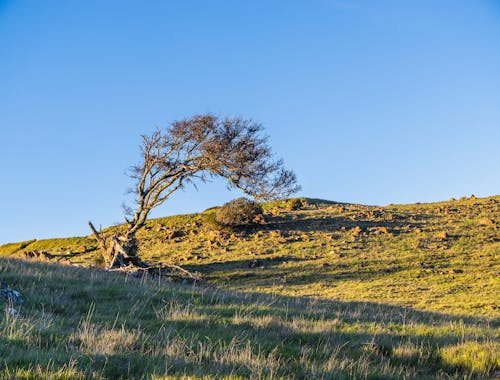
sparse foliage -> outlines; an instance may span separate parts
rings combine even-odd
[[[243,197],[231,201],[225,204],[215,212],[216,221],[226,226],[235,227],[248,225],[254,222],[254,221],[258,216],[262,216],[263,212],[262,207],[256,202]]]
[[[196,185],[196,181],[204,182],[215,177],[221,177],[226,179],[230,188],[237,188],[256,199],[272,199],[285,197],[299,190],[294,172],[284,168],[282,160],[275,160],[261,125],[250,120],[238,118],[227,118],[221,119],[213,115],[205,114],[173,122],[166,130],[157,129],[150,136],[142,135],[141,154],[141,161],[130,169],[130,176],[135,182],[132,192],[136,195],[135,211],[131,208],[126,208],[127,227],[123,233],[105,237],[97,231],[89,221],[90,227],[99,244],[108,268],[123,267],[128,265],[145,266],[134,254],[136,232],[143,227],[151,210],[160,205],[175,192],[190,184]]]

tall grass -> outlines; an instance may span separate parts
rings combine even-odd
[[[479,379],[496,376],[499,370],[500,333],[497,320],[419,311],[408,308],[365,302],[343,302],[301,297],[290,297],[185,286],[125,277],[99,271],[62,266],[0,259],[0,277],[25,294],[26,302],[19,311],[21,317],[13,318],[6,314],[0,318],[0,378],[34,379],[38,378],[69,379],[166,379],[170,378],[287,379],[422,379]]]

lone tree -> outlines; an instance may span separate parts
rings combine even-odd
[[[151,210],[160,205],[173,193],[198,180],[204,182],[215,177],[222,177],[226,179],[230,188],[237,188],[258,200],[273,199],[286,197],[299,190],[295,174],[283,167],[283,161],[274,158],[261,124],[246,119],[236,118],[226,118],[222,119],[210,114],[204,114],[173,122],[166,130],[157,129],[150,136],[142,135],[141,154],[141,161],[131,168],[129,175],[135,182],[132,191],[135,195],[135,209],[126,208],[125,228],[108,236],[96,230],[90,221],[89,225],[99,245],[102,256],[109,270],[130,267],[138,267],[148,271],[154,268],[137,257],[136,233],[144,226]]]

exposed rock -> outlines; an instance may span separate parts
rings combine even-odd
[[[15,309],[12,307],[7,307],[6,309],[6,313],[10,316],[8,317],[16,318],[20,316],[19,312]]]
[[[278,243],[281,244],[285,243],[287,240],[284,235],[280,230],[273,230],[275,231],[270,231],[269,236],[273,239]]]
[[[345,211],[345,207],[341,205],[337,206],[331,206],[330,205],[329,210],[335,213],[339,213],[340,214],[344,212]]]
[[[387,234],[389,233],[387,228],[383,226],[379,227],[372,227],[370,230],[371,233],[376,235],[383,234]]]
[[[163,231],[166,230],[166,227],[158,223],[154,225],[153,230],[157,232]]]
[[[353,228],[350,232],[353,237],[359,236],[361,234],[362,230],[363,229],[359,226],[357,226]]]
[[[256,268],[261,266],[261,262],[259,260],[255,259],[252,260],[248,262],[248,267],[251,268]]]
[[[45,260],[49,260],[53,258],[53,255],[47,252],[43,251],[34,250],[32,251],[28,251],[24,252],[24,256],[29,259],[36,259]]]
[[[435,239],[438,240],[444,240],[448,239],[449,236],[447,232],[445,231],[440,231],[435,234]]]
[[[259,224],[265,224],[265,220],[263,216],[264,215],[257,215],[253,220],[254,223]]]
[[[24,298],[21,294],[21,293],[15,290],[9,288],[5,282],[1,282],[0,295],[0,299],[4,300],[5,301],[10,305],[18,305],[24,302]]]
[[[495,224],[495,221],[491,219],[487,218],[483,218],[479,220],[479,224],[483,226],[490,226]]]
[[[309,235],[305,233],[301,234],[298,240],[300,241],[307,242],[310,240]]]
[[[166,230],[165,235],[166,238],[169,239],[173,239],[178,238],[182,236],[183,236],[183,232],[180,230],[172,229],[174,230]]]
[[[271,215],[275,216],[279,216],[281,214],[281,210],[280,212],[279,208],[275,207],[270,210]]]

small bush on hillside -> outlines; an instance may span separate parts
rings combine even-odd
[[[307,202],[306,199],[302,198],[292,198],[287,201],[287,209],[293,211],[300,210],[306,207],[307,206]]]
[[[203,225],[211,230],[229,230],[231,229],[216,220],[216,211],[221,207],[217,207],[215,208],[209,209],[204,211],[202,215],[202,217]]]
[[[263,212],[262,207],[256,202],[242,197],[231,201],[225,204],[216,211],[215,216],[216,221],[223,225],[233,227],[243,226],[251,224],[258,218],[262,216]]]

